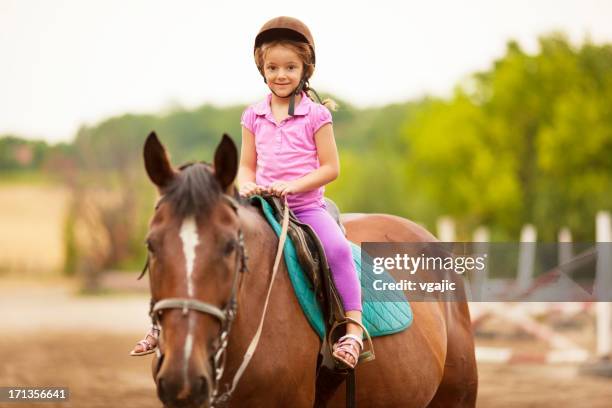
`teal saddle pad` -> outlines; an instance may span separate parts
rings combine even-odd
[[[413,314],[410,306],[402,291],[375,291],[373,287],[374,275],[361,273],[362,260],[360,247],[350,242],[354,263],[361,282],[363,305],[363,323],[372,337],[382,336],[400,332],[409,327],[413,320]],[[299,302],[310,324],[320,337],[324,339],[325,327],[323,313],[310,283],[299,262],[293,242],[287,237],[283,253],[289,276]],[[274,217],[272,208],[261,196],[255,196],[250,199],[259,201],[267,220],[277,235],[281,233],[281,226]],[[394,282],[394,278],[385,272],[375,277],[385,282]],[[368,262],[370,257],[364,256],[364,261]]]

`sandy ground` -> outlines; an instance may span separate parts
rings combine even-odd
[[[154,384],[150,374],[150,358],[135,358],[128,355],[132,345],[142,333],[124,334],[101,334],[91,331],[72,332],[68,331],[47,331],[23,336],[15,333],[0,338],[0,384],[4,386],[55,386],[68,387],[70,391],[70,400],[66,403],[11,404],[0,405],[7,408],[28,407],[131,407],[138,408],[162,406],[157,398]]]
[[[128,353],[135,341],[139,339],[146,328],[148,299],[147,295],[82,297],[75,297],[71,285],[53,285],[48,287],[12,282],[0,281],[0,308],[3,318],[3,334],[0,338],[0,386],[68,386],[71,392],[71,402],[59,404],[48,403],[26,405],[35,407],[160,407],[150,372],[150,357],[132,358]],[[576,366],[516,365],[485,364],[479,366],[480,380],[478,407],[612,407],[612,380],[580,375]],[[8,407],[27,406],[22,404],[4,404]]]

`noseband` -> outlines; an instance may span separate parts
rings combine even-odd
[[[225,307],[221,309],[214,305],[191,298],[167,298],[156,301],[152,299],[149,314],[155,327],[159,327],[159,318],[165,309],[181,309],[184,317],[191,311],[195,311],[216,317],[221,322],[221,329],[216,341],[217,347],[210,359],[214,374],[212,391],[209,397],[209,407],[218,407],[227,404],[240,378],[244,372],[258,344],[266,313],[272,287],[281,258],[288,227],[288,207],[285,199],[282,227],[271,279],[258,329],[248,347],[241,364],[234,376],[231,385],[227,383],[225,392],[219,394],[220,382],[224,372],[226,361],[228,340],[231,327],[237,312],[237,295],[240,275],[247,271],[247,257],[244,245],[244,237],[241,227],[238,232],[238,258],[235,269],[230,297]],[[222,196],[237,214],[239,206],[237,200],[226,194]],[[138,279],[141,279],[149,268],[149,256]],[[162,359],[161,344],[157,349],[157,358]],[[163,195],[156,204],[156,209],[164,198]]]

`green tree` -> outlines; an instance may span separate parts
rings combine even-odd
[[[578,239],[590,240],[594,238],[594,215],[597,210],[610,209],[612,202],[612,118],[609,101],[612,94],[612,50],[610,46],[598,46],[587,43],[576,49],[559,33],[540,38],[540,52],[529,56],[514,42],[509,43],[505,55],[488,71],[475,74],[458,88],[450,101],[433,100],[424,105],[415,119],[407,124],[404,134],[405,142],[412,147],[406,173],[418,183],[418,192],[432,208],[419,210],[429,223],[438,214],[450,214],[457,218],[466,238],[468,233],[477,223],[491,224],[498,238],[516,239],[521,225],[527,222],[536,223],[542,240],[555,240],[558,227],[569,224]]]

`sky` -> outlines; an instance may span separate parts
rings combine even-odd
[[[0,135],[8,133],[55,142],[72,140],[81,125],[92,126],[108,117],[125,113],[158,113],[181,107],[189,109],[208,102],[220,106],[254,103],[268,92],[252,60],[253,37],[268,19],[280,15],[296,16],[309,26],[315,39],[318,66],[310,83],[315,89],[330,93],[359,107],[375,106],[417,98],[427,94],[448,96],[455,85],[474,71],[485,70],[504,53],[507,40],[516,40],[528,52],[537,52],[537,36],[554,31],[564,31],[575,45],[588,38],[597,43],[612,42],[612,0],[538,0],[318,1],[230,1],[180,0],[176,1],[132,0],[0,0]]]

